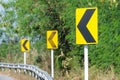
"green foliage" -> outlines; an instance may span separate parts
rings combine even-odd
[[[115,6],[115,4],[114,2],[112,6],[111,4],[113,3],[109,4],[108,3],[108,2],[105,3],[101,5],[98,5],[99,13],[99,44],[95,46],[94,44],[94,46],[90,46],[91,50],[90,48],[90,58],[91,62],[90,60],[91,65],[96,65],[101,68],[108,69],[110,69],[110,66],[115,66],[115,69],[118,73],[119,71],[118,67],[120,66],[119,63],[120,63],[119,60],[119,55],[120,57],[119,53],[120,47],[119,48],[120,43],[119,38],[120,40],[119,32],[120,34],[120,27],[119,29],[120,22],[119,24],[120,18],[119,19],[120,15],[120,12],[118,8],[118,7]]]
[[[20,45],[17,43],[11,43],[11,42],[7,44],[5,43],[4,43],[0,45],[0,62],[8,59],[6,59],[8,56],[8,54],[13,55],[17,53],[17,54],[20,53],[20,47],[19,49]]]
[[[32,39],[36,38],[36,34],[41,36],[40,41],[32,41],[35,42],[32,47],[33,48],[37,49],[39,53],[43,48],[45,51],[46,47],[46,31],[55,29],[58,30],[59,34],[59,48],[55,53],[55,63],[58,69],[64,68],[64,66],[61,62],[68,61],[69,65],[69,67],[73,67],[76,68],[80,66],[83,66],[83,60],[84,56],[83,51],[83,46],[81,45],[76,45],[75,42],[75,15],[76,8],[89,7],[98,7],[98,16],[99,40],[99,44],[97,45],[89,45],[89,58],[90,66],[96,65],[100,68],[105,69],[109,69],[111,65],[112,66],[115,66],[115,70],[119,71],[120,61],[119,57],[120,55],[120,35],[119,37],[120,31],[120,27],[119,29],[120,23],[120,1],[116,0],[98,0],[94,1],[90,0],[77,0],[79,1],[71,0],[22,0],[17,0],[12,3],[8,4],[3,4],[7,10],[10,6],[14,9],[10,11],[6,11],[6,15],[3,19],[3,23],[0,24],[1,27],[6,26],[9,33],[10,28],[11,29],[21,37],[22,36],[28,36],[32,38]],[[15,28],[11,28],[13,27],[12,25],[15,21],[17,25]],[[67,60],[72,59],[72,62]],[[37,56],[36,60],[40,58],[38,57]],[[61,54],[61,51],[63,51],[63,54]]]

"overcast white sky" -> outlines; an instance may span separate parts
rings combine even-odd
[[[6,2],[10,1],[12,0],[10,0],[0,0],[0,2],[8,3]]]
[[[4,14],[5,11],[3,6],[0,4],[0,14]],[[9,3],[7,2],[11,0],[0,0],[0,2]]]
[[[2,14],[3,15],[5,11],[3,6],[0,4],[0,14]]]

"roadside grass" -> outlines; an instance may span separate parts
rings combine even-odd
[[[32,64],[38,66],[42,69],[46,71],[50,74],[50,52],[48,51],[42,51],[39,53],[38,54],[37,50],[33,49],[30,53],[27,54],[27,64]],[[110,70],[108,70],[104,71],[99,69],[94,66],[93,66],[89,68],[89,80],[120,80],[120,74],[116,74],[114,73],[114,69],[112,66]],[[73,69],[73,67],[68,73],[67,71],[63,73],[63,71],[57,70],[55,68],[55,72],[54,76],[55,74],[54,80],[84,80],[84,68],[82,68],[78,67],[77,69]],[[2,60],[5,62],[14,63],[23,63],[23,53],[19,54],[21,53],[17,54],[8,54],[6,59]],[[6,73],[9,74],[11,76],[15,77],[16,79],[17,80],[35,80],[33,79],[32,78],[32,77],[28,75],[24,75],[23,73],[21,74],[16,74],[12,72],[14,71],[10,72],[6,71],[5,73],[3,73],[5,72],[0,72],[2,74],[7,74]]]
[[[94,67],[89,68],[89,80],[120,80],[120,75],[114,75],[116,74],[112,71],[111,70],[107,72],[102,72],[104,71],[100,70],[93,66]],[[77,71],[76,70],[72,70],[67,74],[66,72],[64,76],[62,75],[62,71],[55,71],[55,76],[54,80],[84,80],[84,72],[82,68],[82,71],[79,67]],[[4,72],[0,71],[0,74],[5,75],[12,77],[16,80],[34,80],[36,79],[27,74],[24,74],[24,72],[19,73],[21,74],[17,73],[17,74],[13,71],[15,70],[8,71],[10,70],[5,70]]]
[[[89,68],[89,80],[120,80],[120,75],[119,74],[115,74],[112,69],[106,72],[96,68],[94,65],[93,67]],[[81,71],[81,68],[78,68],[77,72],[76,70],[71,70],[69,74],[65,74],[64,76],[60,75],[62,74],[61,71],[56,71],[55,74],[55,80],[84,80],[84,70],[82,69]]]

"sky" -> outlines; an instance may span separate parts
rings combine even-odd
[[[6,2],[10,1],[12,0],[10,0],[0,0],[0,2],[8,3]]]
[[[2,16],[5,12],[4,8],[1,3],[0,6],[0,14],[2,14]],[[9,3],[7,2],[11,0],[0,0],[0,3],[2,2],[5,3]]]
[[[1,3],[0,6],[0,22],[2,22],[2,18],[5,14],[5,10],[3,6],[2,5]],[[0,36],[0,44],[2,44],[2,41],[7,39],[6,34],[7,33],[2,33],[2,35],[1,35]],[[9,3],[7,2],[12,0],[0,0],[0,4],[1,2],[5,3]],[[1,27],[0,30],[4,30],[5,32],[6,28],[5,27]],[[1,33],[0,31],[0,35]]]
[[[0,14],[3,15],[5,11],[3,6],[0,4]]]
[[[6,28],[4,27],[0,27],[0,45],[1,45],[3,40],[8,41],[10,38],[12,41],[12,37],[8,36],[6,32],[2,32],[2,36],[1,34],[1,30],[4,31],[6,31]],[[12,1],[16,1],[14,0],[0,0],[0,22],[2,22],[2,17],[4,17],[6,13],[5,9],[4,8],[1,3],[2,2],[3,3],[7,3]],[[16,27],[16,22],[14,22],[13,25],[13,27]],[[17,38],[18,37],[15,33],[13,38],[16,37]],[[33,38],[36,40],[37,38]],[[40,36],[38,36],[39,39]],[[11,32],[11,30],[9,31]],[[10,9],[10,8],[9,7],[9,9]],[[10,34],[11,34],[12,33],[10,33]]]

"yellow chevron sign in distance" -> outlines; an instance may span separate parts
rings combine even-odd
[[[29,52],[30,50],[30,41],[27,39],[25,38],[21,40],[21,51],[24,52]]]
[[[76,11],[76,44],[97,44],[98,42],[98,9],[96,8],[77,8]]]
[[[58,31],[56,30],[51,30],[47,31],[47,48],[50,49],[57,49],[58,47]]]

